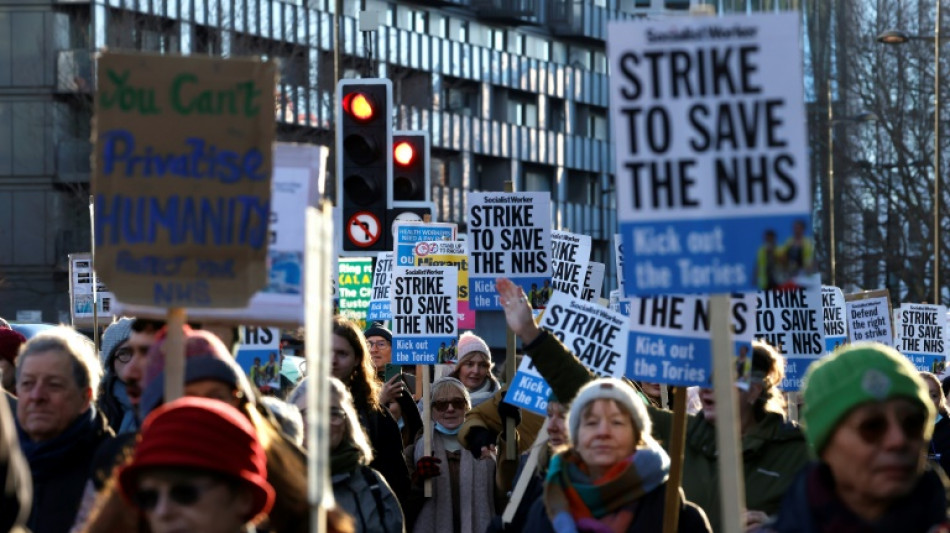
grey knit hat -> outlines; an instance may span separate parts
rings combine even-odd
[[[633,387],[620,379],[612,378],[601,378],[590,382],[583,386],[572,401],[568,417],[568,426],[572,442],[578,442],[581,415],[587,405],[596,400],[603,399],[613,400],[629,413],[642,438],[651,434],[652,424],[644,404]]]
[[[104,370],[109,371],[109,364],[114,351],[121,344],[129,338],[131,332],[131,328],[134,318],[122,317],[108,326],[102,335],[101,344],[101,349],[99,353],[99,357]]]

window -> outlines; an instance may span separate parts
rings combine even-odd
[[[540,168],[533,168],[525,167],[524,172],[524,181],[525,191],[552,192],[552,183],[551,172],[546,169]]]
[[[479,85],[471,81],[445,76],[442,81],[443,109],[446,111],[469,116],[475,116],[479,114]]]
[[[413,21],[413,26],[412,28],[415,32],[424,34],[428,32],[428,16],[427,12],[423,11],[415,11],[415,9],[412,13]]]
[[[565,103],[563,99],[548,97],[548,119],[546,127],[547,130],[559,133],[564,133],[566,130],[566,120]]]
[[[567,180],[567,197],[569,202],[597,206],[602,204],[601,192],[599,188],[599,183],[598,176],[593,173],[578,171],[570,171]]]
[[[523,93],[519,91],[509,91],[507,106],[508,108],[508,121],[523,126],[534,127],[538,127],[538,111],[537,96],[529,93]]]
[[[501,29],[492,28],[487,30],[489,39],[486,45],[490,46],[499,51],[507,51],[507,36],[505,30]]]
[[[309,86],[308,71],[308,58],[306,48],[273,40],[242,34],[235,34],[232,43],[232,55],[236,56],[249,55],[259,55],[266,59],[278,59],[280,64],[280,83],[299,86]]]
[[[222,55],[222,48],[221,33],[219,29],[206,26],[196,25],[194,28],[194,40],[193,45],[195,54],[204,54],[212,56],[218,56]]]
[[[467,21],[455,19],[450,19],[449,24],[450,33],[448,38],[452,38],[461,42],[469,42],[469,27]]]
[[[130,49],[162,53],[176,53],[180,51],[178,22],[161,17],[144,15],[129,12],[109,9],[109,33],[107,41],[110,47],[121,49]]]

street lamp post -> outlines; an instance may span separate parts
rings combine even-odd
[[[933,160],[934,168],[933,230],[934,256],[933,304],[940,304],[939,270],[940,258],[940,221],[939,217],[940,201],[940,165],[941,161],[940,138],[940,80],[941,76],[940,53],[941,37],[940,33],[941,19],[941,0],[935,0],[935,24],[933,36],[911,35],[899,30],[888,30],[879,35],[877,41],[886,44],[902,44],[912,40],[933,40],[934,44],[934,152]]]

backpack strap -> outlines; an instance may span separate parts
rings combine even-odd
[[[385,514],[385,510],[382,499],[382,493],[379,480],[372,470],[364,465],[360,470],[373,495],[374,499],[379,510],[380,522],[384,532],[388,533],[388,529],[386,527]]]

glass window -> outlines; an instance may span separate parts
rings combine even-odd
[[[413,28],[412,28],[415,32],[424,34],[428,32],[428,16],[427,12],[423,11],[414,11],[413,14]]]
[[[541,170],[529,169],[525,169],[524,174],[525,190],[528,191],[551,192],[552,188],[552,181],[550,173]]]
[[[449,22],[450,33],[448,37],[462,42],[469,42],[469,26],[467,21],[452,18]]]
[[[448,32],[448,18],[436,13],[429,13],[429,34],[436,37],[445,38]]]

